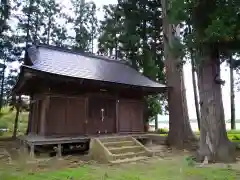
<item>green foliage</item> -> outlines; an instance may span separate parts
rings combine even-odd
[[[238,14],[239,12],[240,4],[238,0],[228,1],[216,0],[212,1],[202,0],[203,1],[196,0],[192,1],[180,0],[170,0],[169,15],[168,13],[170,21],[175,24],[184,23],[188,25],[187,27],[184,27],[183,36],[184,34],[186,44],[185,44],[188,48],[192,47],[196,50],[204,52],[208,48],[213,45],[218,48],[220,54],[224,54],[230,51],[239,51],[238,43],[240,36],[240,30],[239,32],[240,24],[240,18]],[[189,27],[193,29],[189,37]]]
[[[185,54],[185,47],[183,43],[181,42],[179,38],[174,38],[170,44],[172,45],[169,47],[170,52],[172,53],[173,57],[176,57],[173,59],[178,59],[182,60],[184,58]]]
[[[37,16],[36,23],[37,27],[44,30],[42,34],[38,29],[36,33],[39,33],[40,42],[41,42],[45,44],[50,44],[58,46],[65,46],[65,42],[67,39],[67,31],[66,26],[56,23],[60,20],[66,23],[66,19],[62,18],[66,15],[62,12],[63,10],[60,5],[54,0],[40,0],[42,1],[37,0],[39,1],[38,9],[41,11],[41,7],[39,7],[40,4],[43,8],[42,15],[41,17],[41,12],[35,16]],[[41,19],[43,21],[38,21]]]
[[[93,51],[93,39],[96,37],[97,33],[98,21],[96,15],[96,6],[94,2],[86,2],[83,0],[71,0],[73,6],[74,16],[69,19],[69,22],[73,23],[73,31],[74,29],[76,35],[73,38],[73,48],[81,51],[89,51],[89,50]]]
[[[156,115],[161,114],[162,114],[162,108],[160,103],[159,102],[159,97],[157,96],[150,96],[146,98],[147,104],[148,104],[147,115],[147,119],[146,119],[148,122],[153,120],[154,119]]]
[[[168,134],[169,130],[168,132],[168,129],[161,128],[156,131],[156,132],[160,134]]]
[[[188,167],[189,166],[194,167],[196,164],[196,160],[193,156],[189,156],[185,158],[185,161]]]

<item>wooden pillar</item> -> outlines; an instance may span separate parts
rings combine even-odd
[[[32,121],[33,113],[32,115],[33,111],[33,104],[32,103],[33,97],[31,94],[30,98],[29,109],[28,122],[27,129],[25,135],[29,135],[27,134],[31,133],[32,130],[31,129],[32,125],[31,127]]]
[[[34,159],[35,157],[35,145],[34,144],[30,144],[30,158]]]
[[[85,107],[86,105],[85,110],[85,118],[86,116],[85,125],[85,134],[88,135],[88,124],[89,112],[89,108],[88,110],[89,106],[88,97],[86,97],[85,102]]]
[[[58,158],[62,157],[62,148],[61,144],[58,144],[57,151],[57,157],[60,157]]]
[[[28,153],[28,146],[25,139],[21,140],[22,142],[21,147],[22,145],[22,149],[24,154],[27,153]]]
[[[120,102],[118,98],[116,101],[116,133],[119,133],[119,102]]]
[[[45,135],[46,121],[47,115],[46,117],[47,102],[47,98],[45,97],[43,97],[42,102],[42,104],[40,112],[40,135],[44,136]]]
[[[50,102],[51,104],[50,100],[51,101],[50,97],[51,98],[50,96],[46,96],[45,103],[45,113],[44,117],[45,115],[44,126],[44,135],[47,135],[49,131],[48,128],[47,124],[47,120],[49,116]]]

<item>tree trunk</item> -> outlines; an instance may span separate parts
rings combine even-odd
[[[155,131],[159,130],[158,129],[158,115],[156,115],[155,118]]]
[[[51,44],[50,43],[50,39],[51,29],[51,16],[49,16],[48,22],[47,35],[47,45]]]
[[[25,46],[27,50],[27,46],[30,39],[31,41],[30,32],[30,25],[32,10],[33,0],[30,0],[28,9],[28,13],[27,17],[28,15],[27,22],[27,28],[26,41]]]
[[[196,69],[195,60],[193,58],[192,52],[189,53],[191,53],[191,57],[192,73],[192,79],[193,87],[194,95],[195,107],[197,119],[198,127],[199,131],[200,129],[200,111],[199,107],[198,94],[197,88],[196,73]]]
[[[235,100],[234,85],[234,70],[232,64],[233,66],[233,59],[231,55],[230,57],[230,88],[231,100],[230,98],[231,106],[231,128],[232,130],[236,129],[235,118]]]
[[[174,146],[180,148],[188,147],[195,138],[191,128],[189,120],[188,113],[185,88],[183,76],[183,67],[179,64],[181,60],[175,57],[170,51],[169,47],[172,46],[171,42],[174,37],[173,34],[173,26],[169,24],[166,14],[167,4],[166,0],[162,0],[163,14],[164,49],[165,62],[166,72],[167,85],[171,88],[168,93],[169,117],[169,128],[168,141],[169,145]]]
[[[1,112],[3,105],[3,100],[4,88],[5,74],[6,64],[5,66],[5,61],[4,59],[4,63],[3,66],[4,64],[2,72],[1,86],[0,99],[0,112]]]
[[[199,131],[200,129],[200,117],[201,119],[200,114],[199,104],[198,97],[198,93],[197,89],[198,90],[196,78],[196,63],[194,57],[194,52],[192,48],[190,48],[190,56],[191,60],[192,72],[192,79],[193,87],[194,95],[195,107],[197,119],[198,127]],[[189,35],[192,35],[192,28],[188,22],[188,27]]]
[[[227,136],[225,124],[223,104],[222,101],[221,83],[220,76],[220,62],[217,54],[206,57],[199,65],[198,75],[200,99],[201,101],[200,105],[201,109],[200,134],[200,148],[198,152],[198,160],[202,161],[205,157],[211,162],[231,162],[235,160],[234,153],[234,148],[232,144],[229,140]]]
[[[18,124],[20,111],[21,97],[20,95],[18,99],[16,102],[16,114],[14,123],[13,136],[11,137],[16,138],[17,136]]]

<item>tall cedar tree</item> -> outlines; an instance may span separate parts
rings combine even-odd
[[[1,111],[3,103],[3,99],[4,83],[5,75],[6,59],[5,52],[3,48],[6,47],[7,41],[8,43],[8,38],[4,37],[7,35],[3,33],[9,29],[9,27],[7,21],[9,19],[10,11],[10,4],[7,3],[9,2],[5,0],[1,0],[0,3],[0,40],[1,38],[0,45],[0,59],[3,59],[3,62],[1,62],[1,84],[0,101],[0,111]]]
[[[8,29],[7,22],[8,19],[10,14],[10,10],[11,8],[9,2],[6,0],[1,0],[0,3],[0,36],[4,30]]]
[[[177,31],[177,28],[171,25],[167,16],[167,10],[169,5],[167,0],[162,0],[163,18],[164,51],[165,61],[166,73],[167,85],[172,88],[169,91],[168,99],[169,107],[169,126],[168,143],[173,146],[181,148],[188,147],[195,138],[192,131],[189,120],[188,113],[185,88],[184,81],[183,68],[181,62],[181,58],[175,54],[174,49],[174,43],[178,37],[175,31]]]
[[[236,129],[236,124],[235,120],[236,122],[235,111],[235,97],[234,86],[235,88],[234,83],[234,70],[233,63],[234,61],[232,55],[229,56],[230,72],[230,98],[231,114],[231,128],[232,130]]]
[[[0,42],[0,56],[1,62],[3,65],[1,68],[1,94],[1,98],[0,102],[1,106],[7,101],[12,85],[10,79],[15,80],[15,78],[12,78],[12,74],[11,72],[16,71],[16,68],[12,68],[10,65],[13,61],[19,60],[22,50],[23,49],[18,46],[19,43],[23,42],[22,39],[15,34],[15,29],[11,26],[9,25],[9,21],[5,21],[4,30],[0,36],[1,41]],[[10,18],[14,16],[14,12],[17,8],[17,4],[16,4],[12,2],[7,6],[8,10],[7,11],[9,16],[1,16],[6,18],[6,17]],[[10,72],[8,75],[6,75],[5,70],[7,67]],[[10,10],[13,13],[9,14]]]
[[[91,39],[90,40],[90,47],[89,49],[91,53],[94,53],[94,41],[97,37],[98,24],[98,20],[96,15],[97,9],[96,4],[92,2],[90,2],[89,4],[90,8],[89,6],[90,13],[89,11],[90,16],[89,21]]]
[[[58,46],[61,47],[67,46],[66,42],[68,37],[67,33],[66,24],[65,26],[66,19],[63,19],[66,17],[61,6],[54,0],[42,0],[40,3],[43,9],[43,15],[42,13],[43,18],[43,22],[42,22],[38,24],[43,25],[40,27],[42,32],[40,39],[41,43]]]
[[[96,36],[97,32],[98,23],[96,15],[96,6],[94,2],[85,2],[85,0],[71,0],[73,5],[74,17],[69,21],[73,23],[73,28],[75,32],[75,36],[73,39],[73,48],[84,52],[93,51],[93,41]]]
[[[185,38],[187,43],[186,42],[186,48],[192,47],[197,51],[198,78],[200,99],[201,119],[200,128],[200,135],[199,160],[207,159],[214,162],[219,161],[226,162],[235,161],[234,152],[234,148],[232,144],[229,140],[226,132],[224,112],[222,98],[221,86],[224,82],[220,77],[220,63],[226,59],[226,55],[230,52],[238,52],[239,48],[238,44],[240,35],[239,37],[240,17],[238,16],[240,5],[239,1],[225,1],[217,0],[209,1],[205,0],[197,1],[171,0],[171,6],[170,13],[173,23],[186,22],[192,26],[193,30],[193,34],[189,37]],[[195,42],[193,43],[188,43],[189,42]]]

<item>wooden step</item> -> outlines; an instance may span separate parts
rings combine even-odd
[[[120,159],[128,159],[141,156],[146,156],[146,152],[145,151],[141,151],[139,152],[130,152],[119,154],[113,154],[114,159],[117,159],[115,160]]]
[[[125,163],[129,163],[138,161],[145,160],[149,159],[149,157],[143,156],[138,156],[140,157],[136,157],[127,159],[119,159],[114,161],[110,161],[111,164],[116,164]]]
[[[112,154],[120,154],[130,152],[136,152],[134,153],[142,151],[144,149],[140,146],[135,145],[133,146],[128,146],[116,147],[112,147],[108,149]]]
[[[116,137],[109,137],[99,138],[99,140],[103,143],[109,142],[124,141],[132,141],[132,138],[129,136],[120,136]]]
[[[132,141],[128,140],[130,141],[123,141],[109,142],[104,142],[103,145],[108,148],[113,147],[120,147],[129,146],[133,146],[136,144],[134,143],[136,142]]]

